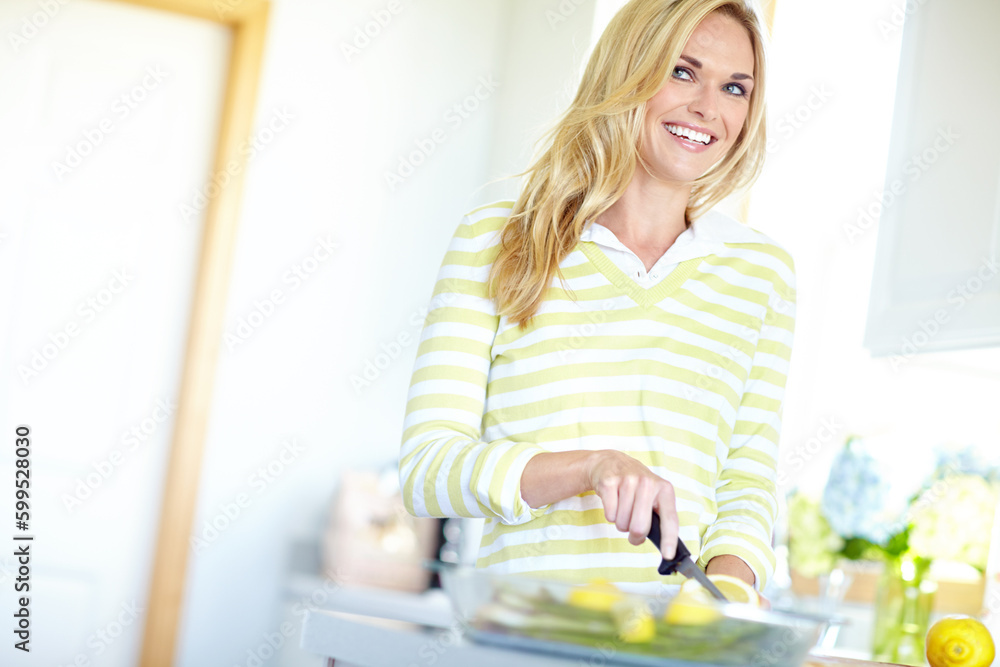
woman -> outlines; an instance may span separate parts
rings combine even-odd
[[[776,511],[775,473],[781,410],[794,323],[795,275],[792,257],[772,239],[711,208],[730,193],[755,181],[764,158],[764,56],[758,18],[745,0],[632,0],[612,19],[593,52],[574,101],[549,136],[548,148],[531,167],[518,201],[487,205],[463,217],[441,266],[410,384],[400,459],[400,480],[407,509],[418,516],[486,517],[477,565],[494,571],[581,580],[604,578],[632,591],[652,593],[680,583],[679,575],[663,578],[655,571],[661,555],[646,539],[654,508],[661,518],[662,556],[672,557],[678,534],[706,572],[733,574],[762,590],[775,565],[770,536]]]

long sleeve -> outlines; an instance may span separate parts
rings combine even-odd
[[[499,247],[499,230],[506,218],[505,210],[485,207],[463,216],[441,264],[423,328],[407,399],[398,475],[406,509],[415,516],[493,518],[510,525],[523,523],[544,513],[545,508],[531,509],[520,496],[520,477],[529,458],[545,450],[537,444],[500,439],[489,443],[481,439],[486,390],[492,358],[491,351],[499,320],[493,303],[488,297],[486,283],[491,264]]]
[[[784,393],[791,354],[796,304],[794,264],[790,256],[779,248],[771,250],[779,261],[769,273],[774,288],[768,298],[767,313],[760,330],[748,379],[738,407],[727,459],[723,464],[716,488],[717,519],[706,531],[698,563],[704,568],[714,556],[726,554],[736,555],[746,562],[756,576],[756,589],[763,590],[774,571],[775,558],[771,542],[772,532],[777,510],[776,472]]]

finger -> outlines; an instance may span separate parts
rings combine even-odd
[[[635,482],[626,477],[619,485],[618,490],[618,506],[615,523],[617,529],[621,532],[625,532],[629,530],[633,508],[635,489]]]
[[[618,490],[617,485],[613,486],[598,485],[597,493],[601,500],[604,508],[605,517],[608,522],[615,523],[618,510]]]
[[[761,608],[769,611],[772,607],[770,601],[762,595],[758,594],[759,599]]]
[[[629,542],[635,545],[642,544],[649,533],[651,524],[653,503],[655,496],[655,490],[650,480],[643,479],[639,481],[634,497],[629,530]]]
[[[673,487],[668,483],[660,489],[656,499],[656,508],[660,517],[661,543],[661,551],[665,559],[671,560],[675,557],[679,530],[679,523],[675,503]]]

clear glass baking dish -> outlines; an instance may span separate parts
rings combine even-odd
[[[731,667],[800,667],[828,624],[840,621],[831,617],[759,609],[748,605],[714,602],[711,620],[673,624],[664,617],[672,598],[623,593],[615,606],[618,612],[583,608],[569,603],[572,591],[586,585],[523,576],[491,574],[473,567],[439,563],[428,563],[440,576],[442,587],[451,601],[457,624],[468,638],[479,643],[578,658],[582,666],[611,664],[674,667],[704,667],[708,665]],[[652,638],[626,640],[622,637],[621,606],[646,609],[652,618]]]

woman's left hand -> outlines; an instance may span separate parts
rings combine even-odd
[[[751,586],[754,586],[756,578],[750,567],[740,558],[734,555],[727,555],[714,556],[709,562],[706,568],[706,574],[723,574],[735,577],[744,581]],[[770,609],[771,607],[769,600],[759,593],[760,606],[765,609]]]

